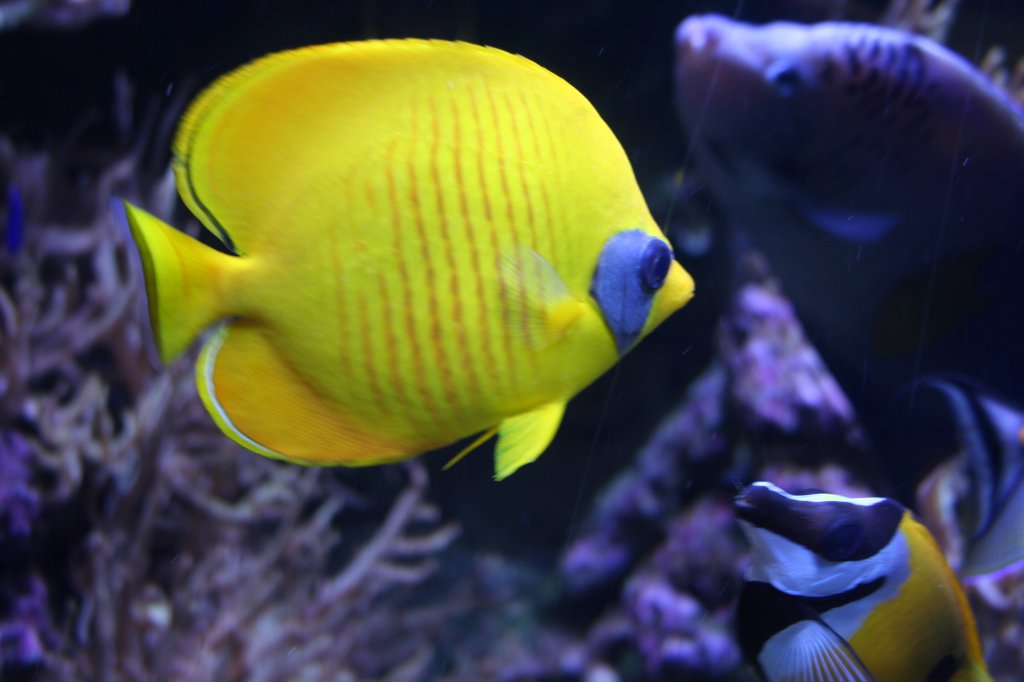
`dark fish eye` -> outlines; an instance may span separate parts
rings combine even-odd
[[[790,97],[803,87],[803,77],[800,72],[795,66],[787,64],[777,64],[770,66],[767,72],[767,80],[776,91],[783,97]]]
[[[848,519],[839,519],[830,526],[825,533],[820,544],[820,555],[829,561],[836,562],[845,561],[857,554],[864,539],[864,534],[860,524]]]
[[[652,238],[648,242],[641,253],[640,262],[640,272],[641,282],[646,291],[652,292],[661,288],[667,275],[673,259],[672,252],[666,243],[656,238]]]

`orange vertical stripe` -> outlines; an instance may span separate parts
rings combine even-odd
[[[364,353],[370,387],[375,402],[381,414],[390,414],[394,407],[386,394],[381,378],[389,364],[393,365],[396,351],[394,346],[393,329],[390,318],[391,308],[385,277],[377,277],[379,294],[375,302],[379,310],[370,310],[368,304],[369,292],[365,290],[359,300],[359,318],[363,323],[363,335]],[[376,214],[381,210],[372,180],[368,177],[364,186],[365,199],[372,213]],[[386,343],[375,343],[374,329],[383,329]]]
[[[465,358],[468,351],[465,328],[463,324],[457,265],[455,259],[450,235],[439,163],[441,133],[436,101],[431,98],[430,103],[432,143],[431,148],[431,176],[437,208],[438,234],[448,270],[448,295],[451,301],[456,343]],[[436,297],[441,295],[439,282],[432,298],[433,308],[438,314],[432,317],[431,335],[440,374],[440,378],[446,401],[450,407],[456,407],[460,402],[451,367],[454,362],[458,362],[458,358],[450,358],[445,352],[447,345],[441,335],[441,315]],[[471,375],[471,366],[467,362],[466,368]]]
[[[400,281],[402,285],[402,294],[401,301],[405,302],[405,314],[404,319],[407,332],[407,341],[410,345],[414,365],[420,362],[419,354],[411,310],[412,296],[408,273],[402,250],[401,212],[394,172],[395,140],[391,140],[388,146],[385,168],[389,203],[392,217],[393,251]],[[391,322],[390,310],[385,311],[386,343],[391,371],[391,377],[396,401],[407,407],[412,405],[406,390],[397,352],[397,334]],[[382,277],[380,280],[381,300],[390,305],[387,292]]]
[[[540,121],[544,131],[547,145],[550,155],[549,161],[545,165],[553,177],[550,182],[543,183],[542,190],[546,196],[552,186],[557,191],[562,185],[562,179],[563,169],[567,164],[564,150],[552,129],[552,122],[545,116],[541,116]],[[559,262],[565,258],[569,258],[570,254],[564,252],[570,241],[567,231],[567,223],[565,209],[565,202],[556,197],[555,205],[558,214],[551,213],[549,219],[552,244],[552,258]]]
[[[477,132],[477,171],[484,205],[488,231],[491,237],[492,253],[490,266],[496,270],[499,266],[498,259],[501,252],[501,245],[493,218],[486,181],[487,157],[485,153],[484,126],[479,114],[476,98],[471,96],[472,113]],[[499,297],[502,319],[500,332],[504,356],[502,365],[494,364],[495,372],[500,367],[506,367],[506,375],[514,380],[515,372],[511,371],[512,349],[510,326],[510,298],[507,284],[502,274],[498,272]],[[500,165],[501,161],[500,132],[497,128],[497,118],[487,85],[483,85],[489,97],[496,144],[494,152],[489,158]]]
[[[416,114],[416,107],[409,107],[412,114],[410,124],[410,146],[406,154],[406,171],[409,184],[408,197],[413,213],[413,222],[420,247],[420,256],[426,277],[426,285],[417,297],[425,296],[429,318],[430,332],[427,342],[433,344],[434,358],[438,365],[441,377],[447,376],[448,370],[438,342],[440,335],[439,325],[440,315],[437,297],[437,283],[424,222],[417,181],[415,158],[415,142],[418,138],[418,122]],[[418,340],[411,308],[415,303],[411,297],[405,300],[407,315],[407,328],[413,348],[414,370],[417,388],[424,409],[428,411],[435,423],[440,422],[440,416],[429,389],[422,349]]]
[[[332,280],[335,297],[338,337],[338,361],[340,374],[350,380],[353,376],[352,351],[348,327],[346,323],[346,292],[342,282],[341,248],[338,242],[338,236],[336,232],[328,230],[326,234],[329,241],[328,246],[332,269]]]
[[[506,213],[507,227],[513,244],[512,255],[515,260],[515,265],[518,271],[522,268],[520,249],[520,242],[516,227],[515,215],[513,207],[513,198],[510,192],[506,169],[507,160],[506,151],[502,142],[502,131],[493,92],[488,87],[487,92],[492,128],[494,132],[495,148],[494,160],[498,169],[502,195],[506,201]],[[510,306],[506,297],[506,303],[502,311],[503,327],[505,332],[506,354],[510,361],[512,357],[511,330],[512,323]],[[525,291],[521,291],[519,304],[522,308],[527,304],[525,297]],[[501,267],[497,261],[501,254],[500,248],[496,248],[495,253],[496,262],[495,267]],[[510,378],[515,379],[517,373],[513,372]],[[521,320],[524,327],[525,332],[525,320]]]
[[[452,148],[455,185],[458,191],[459,209],[464,228],[463,233],[468,248],[474,288],[470,295],[475,295],[479,299],[485,295],[483,278],[480,266],[478,249],[474,227],[470,214],[464,174],[462,164],[463,149],[460,116],[456,99],[450,98],[453,141]],[[494,371],[494,360],[490,345],[490,331],[486,322],[486,306],[477,301],[479,313],[475,330],[480,336],[477,340],[482,348],[484,356],[484,371]],[[481,394],[480,380],[469,351],[469,345],[460,318],[458,327],[460,332],[460,349],[467,360],[466,365],[469,392],[474,402],[478,402]],[[459,292],[453,290],[453,296],[459,296]]]
[[[526,114],[526,118],[529,130],[529,137],[532,142],[534,160],[540,168],[547,169],[552,161],[549,153],[550,147],[546,149],[542,148],[540,138],[532,108],[525,92],[520,90],[518,94],[520,102]],[[541,235],[545,237],[545,252],[551,257],[555,257],[551,209],[548,187],[548,182],[542,181],[536,184],[541,197],[541,201],[545,220],[542,227],[539,231]]]
[[[530,236],[529,246],[537,250],[538,244],[533,206],[528,184],[526,169],[529,165],[524,163],[525,159],[522,141],[522,132],[519,127],[518,118],[515,114],[519,110],[517,104],[513,102],[511,96],[506,92],[504,98],[506,108],[510,113],[510,132],[515,148],[518,164],[521,194],[526,207],[526,222]]]
[[[382,413],[389,413],[389,407],[382,391],[375,361],[375,350],[371,335],[371,325],[374,321],[371,315],[366,296],[358,296],[357,300],[358,310],[358,320],[354,320],[352,324],[360,326],[362,346],[362,357],[366,368],[368,385],[374,403],[378,411]]]
[[[484,210],[484,215],[487,222],[491,223],[493,219],[491,205],[485,181],[485,159],[483,153],[484,145],[484,129],[481,123],[476,97],[474,97],[471,90],[468,94],[471,108],[472,118],[476,127],[477,167],[477,173],[479,181]]]
[[[510,233],[516,247],[514,250],[515,266],[521,277],[525,275],[521,247],[527,246],[533,249],[535,245],[533,239],[527,244],[522,243],[518,233],[515,214],[513,209],[514,197],[510,191],[507,173],[508,160],[505,152],[500,145],[498,151],[501,186],[507,201],[507,215]],[[520,173],[522,197],[529,209],[528,195],[525,191],[525,181],[523,177],[522,154],[517,132],[515,110],[510,108],[510,133],[516,153],[515,159]],[[521,339],[531,339],[528,316],[522,315],[519,321]],[[501,133],[498,121],[497,107],[493,95],[489,89],[490,105],[499,142]],[[525,311],[530,304],[525,286],[521,286],[519,306]],[[532,365],[536,369],[537,358],[533,352],[526,352]],[[507,95],[503,99],[507,108],[509,104]]]

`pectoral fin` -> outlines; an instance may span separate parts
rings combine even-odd
[[[517,248],[499,258],[499,266],[508,297],[511,332],[518,337],[531,349],[544,349],[560,340],[582,313],[585,306],[572,296],[563,280],[553,266],[532,248]]]
[[[566,403],[558,402],[545,405],[533,411],[505,419],[500,425],[498,431],[498,440],[495,453],[495,480],[501,480],[507,477],[523,466],[536,460],[549,445],[558,429],[565,410]]]
[[[872,682],[876,679],[845,640],[821,620],[801,620],[774,635],[767,642],[757,658],[771,680],[795,680],[821,682]]]

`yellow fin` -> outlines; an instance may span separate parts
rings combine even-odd
[[[554,437],[561,422],[566,406],[566,402],[557,402],[545,405],[533,411],[505,419],[500,425],[498,431],[498,441],[495,453],[495,480],[503,480],[521,467],[534,461],[543,453]]]
[[[200,395],[206,408],[225,435],[246,448],[261,455],[305,465],[331,465],[364,466],[396,461],[418,454],[416,449],[380,436],[372,430],[352,424],[347,416],[331,406],[317,390],[314,384],[293,367],[259,328],[250,323],[237,321],[223,326],[205,343],[196,366],[196,380]]]
[[[511,330],[513,334],[518,334],[529,348],[536,349],[546,348],[560,340],[582,313],[585,305],[573,297],[562,279],[551,263],[533,249],[523,247],[499,257],[499,266],[507,288],[511,311]]]
[[[219,319],[231,313],[225,300],[226,287],[231,283],[227,277],[239,264],[238,259],[214,250],[166,224],[151,214],[123,201],[126,218],[142,260],[151,326],[161,359],[167,363],[184,352],[200,333]]]
[[[448,470],[471,452],[483,444],[497,433],[497,426],[484,432],[448,461],[442,468],[442,470]]]

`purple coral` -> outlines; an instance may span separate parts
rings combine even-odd
[[[715,463],[728,444],[723,432],[723,405],[727,376],[720,366],[714,365],[693,384],[681,406],[669,414],[638,455],[635,464],[615,480],[601,493],[595,509],[585,523],[580,537],[569,546],[563,557],[561,569],[566,589],[572,594],[579,595],[605,587],[628,572],[641,553],[662,535],[661,524],[678,506],[689,477],[695,469]]]
[[[43,667],[47,663],[43,638],[53,638],[52,628],[47,609],[47,593],[45,585],[41,579],[33,577],[23,581],[3,581],[6,582],[25,582],[11,590],[9,585],[4,585],[4,611],[0,624],[0,679],[6,674],[16,671]]]
[[[11,431],[2,431],[0,435],[0,544],[8,539],[25,538],[31,534],[32,522],[38,513],[39,505],[38,495],[30,485],[30,468],[29,463],[31,455],[28,444],[20,435]]]
[[[651,672],[659,676],[699,675],[710,677],[726,675],[739,664],[739,652],[729,632],[731,604],[739,585],[736,557],[743,555],[743,547],[734,526],[728,499],[707,496],[669,522],[666,541],[627,582],[622,598],[625,609],[633,620],[637,647],[643,655]]]
[[[745,283],[736,294],[731,311],[719,326],[720,351],[732,374],[731,391],[734,402],[745,422],[755,428],[772,430],[785,435],[797,434],[859,445],[863,437],[856,425],[852,405],[825,366],[817,351],[807,340],[791,304],[783,295],[759,253],[749,253],[743,261]]]

